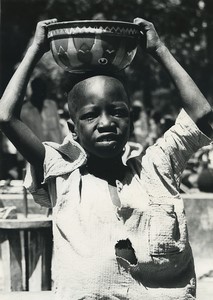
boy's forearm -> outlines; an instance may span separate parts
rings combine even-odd
[[[28,83],[33,70],[35,66],[42,56],[43,54],[35,45],[31,45],[28,49],[25,56],[11,79],[0,101],[0,122],[8,122],[10,119],[15,117],[19,118],[20,112],[20,108],[22,104],[25,95],[26,89]]]
[[[182,67],[176,60],[165,45],[162,44],[155,52],[153,56],[166,70],[170,76],[180,95],[181,105],[187,112],[195,122],[196,122],[211,111],[211,107],[208,102],[192,79]]]

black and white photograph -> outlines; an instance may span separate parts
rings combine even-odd
[[[208,0],[0,0],[0,239],[0,300],[213,300],[213,49],[213,1]]]

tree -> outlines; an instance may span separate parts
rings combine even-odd
[[[213,77],[212,73],[213,61],[213,41],[211,37],[213,24],[213,4],[211,0],[97,0],[21,0],[17,1],[13,0],[3,0],[2,3],[2,53],[4,84],[8,81],[14,66],[21,58],[21,56],[34,30],[36,22],[40,19],[56,17],[60,21],[97,18],[97,16],[108,19],[128,21],[131,23],[134,17],[139,16],[148,19],[154,23],[160,35],[173,54],[192,76],[208,99],[212,102],[213,86]],[[146,54],[142,54],[139,50],[132,65],[127,70],[127,76],[129,76],[130,88],[130,93],[142,89],[144,101],[147,107],[152,109],[152,104],[153,94],[157,95],[159,90],[162,95],[162,90],[173,98],[174,108],[179,100],[173,88],[165,73],[154,60],[150,59]],[[50,74],[50,90],[55,94],[56,100],[61,101],[63,92],[60,89],[66,79],[66,75],[61,70],[59,71],[57,66],[53,66],[52,57],[48,56],[39,66],[41,72],[46,72],[48,78]],[[169,107],[165,99],[165,108]],[[8,39],[10,36],[17,37]],[[161,96],[159,101],[163,101]]]

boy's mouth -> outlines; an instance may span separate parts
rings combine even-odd
[[[114,134],[103,134],[97,138],[96,142],[101,143],[107,143],[116,142],[117,140],[117,136]]]

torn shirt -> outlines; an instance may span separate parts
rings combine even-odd
[[[53,273],[54,287],[56,299],[66,300],[93,299],[129,299],[133,300],[144,299],[194,299],[196,287],[193,258],[188,239],[187,227],[183,204],[179,191],[180,177],[190,156],[201,147],[210,143],[209,138],[204,135],[186,113],[182,111],[177,119],[176,124],[168,130],[156,144],[148,148],[141,161],[137,159],[129,146],[122,159],[127,168],[123,181],[116,180],[117,190],[121,204],[119,208],[112,203],[107,182],[87,172],[86,163],[87,157],[82,147],[69,136],[64,141],[62,145],[54,143],[44,143],[46,152],[44,164],[44,182],[48,187],[48,192],[42,188],[37,188],[33,175],[33,169],[27,173],[25,184],[39,203],[53,208],[53,223],[54,245]],[[124,245],[127,240],[136,258],[133,263],[124,254],[126,250],[116,249],[116,245]]]

